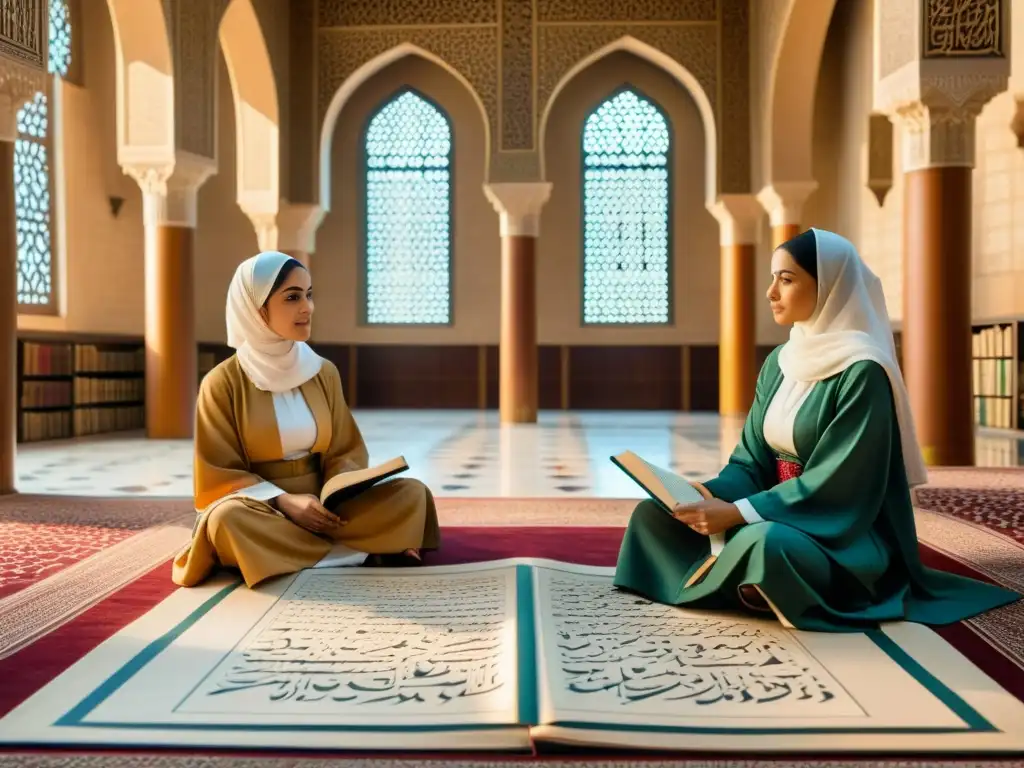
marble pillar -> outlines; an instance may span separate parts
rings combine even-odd
[[[752,405],[757,376],[756,357],[756,280],[755,269],[757,233],[763,212],[754,195],[722,195],[711,210],[720,224],[720,256],[721,262],[719,352],[719,413],[727,417],[745,414]]]
[[[9,59],[5,53],[0,52],[0,309],[0,421],[0,495],[16,493],[16,467],[18,404],[17,382],[18,378],[17,331],[18,301],[17,294],[18,262],[14,176],[15,142],[17,138],[17,112],[40,91],[46,87],[46,73],[42,63],[46,60],[45,39],[34,61]],[[38,22],[45,23],[45,7],[40,4],[41,0],[26,0],[13,8],[15,28],[22,14],[36,14]],[[38,45],[40,40],[28,41]],[[25,52],[33,52],[29,45]]]
[[[180,153],[173,164],[125,166],[125,171],[139,183],[143,193],[145,240],[145,348],[146,432],[153,439],[187,439],[192,437],[198,379],[194,286],[195,278],[194,252],[198,189],[216,169],[215,161],[193,156],[182,157]]]
[[[550,196],[552,185],[548,183],[497,183],[485,185],[485,193],[499,214],[501,243],[501,294],[499,362],[499,410],[501,423],[536,423],[538,409],[538,362],[536,268],[537,239],[540,232],[540,212]]]
[[[975,122],[984,105],[1007,88],[1010,69],[1009,4],[1003,0],[978,0],[976,13],[956,17],[956,28],[950,27],[949,3],[938,0],[888,0],[876,20],[875,59],[882,64],[876,71],[875,110],[890,115],[901,131],[901,169],[904,175],[902,366],[921,450],[928,465],[967,466],[974,464],[971,341],[972,217],[972,179],[976,148]],[[909,31],[906,36],[889,34],[896,27]]]

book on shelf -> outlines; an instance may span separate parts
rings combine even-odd
[[[1005,323],[1003,324],[996,324],[976,330],[972,335],[972,356],[986,358],[1015,357],[1014,324]]]
[[[403,456],[398,456],[377,465],[357,470],[342,472],[331,478],[324,486],[321,491],[320,498],[321,502],[326,509],[332,511],[340,504],[347,500],[352,498],[372,486],[386,479],[408,470],[409,466]]]
[[[271,579],[251,590],[227,572],[201,585],[179,590],[124,627],[0,720],[0,743],[164,747],[523,752],[565,746],[643,750],[818,753],[824,750],[942,752],[1024,748],[1024,705],[975,667],[929,628],[904,621],[849,634],[784,629],[771,615],[669,607],[614,587],[614,569],[524,558],[410,569],[313,568]]]
[[[689,481],[671,470],[652,464],[631,451],[626,451],[611,457],[611,461],[644,490],[666,513],[671,515],[676,505],[701,501],[704,497]],[[710,569],[725,546],[726,537],[724,533],[709,535],[709,555],[703,562],[696,564],[686,579],[686,586],[690,586],[698,582]]]

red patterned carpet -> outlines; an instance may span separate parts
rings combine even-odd
[[[86,526],[57,525],[5,522],[0,525],[0,598],[14,593],[100,551],[132,535],[132,530]]]
[[[184,500],[109,499],[20,495],[0,497],[0,599],[14,594],[149,528],[161,525],[189,513],[190,505]]]
[[[925,487],[917,490],[917,506],[986,527],[1024,544],[1024,490],[1009,489]]]

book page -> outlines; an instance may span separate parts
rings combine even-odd
[[[610,575],[543,565],[536,570],[536,621],[538,629],[538,665],[541,669],[540,711],[542,723],[587,722],[614,730],[617,726],[686,728],[807,728],[809,723],[854,729],[881,725],[955,727],[960,718],[862,634],[809,633],[786,630],[774,619],[761,619],[746,613],[696,611],[658,604],[615,588]]]
[[[515,564],[489,563],[472,566],[444,566],[427,569],[309,569],[251,589],[229,586],[219,600],[207,599],[187,613],[162,617],[159,609],[117,635],[25,705],[13,735],[29,726],[37,738],[122,743],[145,735],[148,743],[304,745],[364,742],[451,746],[473,727],[518,726],[517,574]],[[202,599],[204,590],[179,590],[176,602]],[[73,708],[75,721],[51,725]],[[103,681],[120,680],[115,688]]]

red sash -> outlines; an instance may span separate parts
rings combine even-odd
[[[801,475],[803,470],[802,465],[796,462],[780,458],[776,458],[776,463],[778,484]]]

